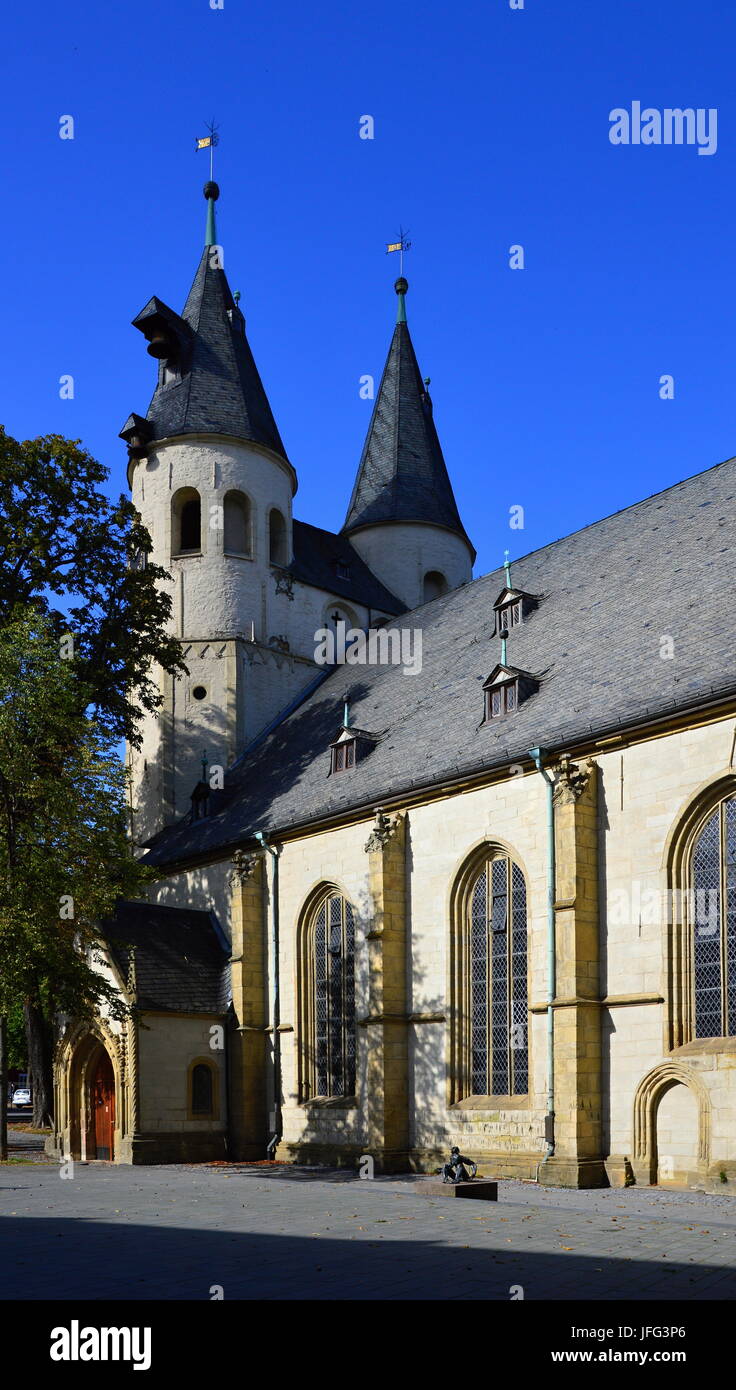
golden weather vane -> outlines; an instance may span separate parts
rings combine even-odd
[[[205,149],[209,149],[210,153],[210,181],[213,181],[213,163],[214,149],[219,142],[218,128],[213,121],[209,123],[205,123],[209,133],[206,137],[196,138],[196,150]]]
[[[400,237],[398,241],[386,244],[386,255],[395,252],[400,252],[400,276],[403,276],[403,261],[404,253],[410,249],[411,243],[408,238],[408,232],[405,232],[400,226]]]

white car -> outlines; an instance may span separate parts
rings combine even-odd
[[[31,1100],[31,1092],[29,1088],[19,1088],[14,1091],[12,1103],[13,1107],[17,1109],[26,1107],[30,1108],[32,1103]]]

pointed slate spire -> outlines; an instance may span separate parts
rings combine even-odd
[[[432,523],[460,534],[475,554],[461,521],[433,419],[428,380],[422,380],[407,323],[405,301],[408,283],[402,275],[394,284],[398,298],[397,321],[375,404],[343,530],[346,534],[365,526],[398,521]]]
[[[208,204],[205,247],[181,317],[157,300],[152,300],[134,322],[149,339],[149,352],[161,359],[159,381],[147,414],[151,442],[170,436],[193,433],[226,434],[265,446],[283,458],[287,456],[245,333],[245,320],[231,292],[220,258],[215,225],[215,204],[220,192],[216,183],[209,181],[203,191]]]

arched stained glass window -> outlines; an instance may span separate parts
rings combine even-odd
[[[461,983],[465,997],[459,1021],[465,1024],[458,1052],[465,1074],[461,1090],[464,1095],[515,1095],[528,1093],[527,909],[525,880],[521,868],[505,855],[490,855],[473,881],[466,902]]]
[[[331,894],[322,900],[314,914],[309,933],[311,980],[311,1019],[309,1057],[308,1098],[354,1096],[356,1079],[355,1012],[355,932],[353,907],[339,894]]]
[[[692,856],[691,887],[688,904],[691,928],[695,1037],[719,1037],[736,1035],[736,797],[721,802],[711,813],[695,839]]]

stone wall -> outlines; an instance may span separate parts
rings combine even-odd
[[[606,1181],[616,1182],[657,1180],[657,1108],[674,1084],[692,1087],[698,1105],[681,1108],[698,1117],[696,1180],[708,1185],[736,1175],[736,1052],[731,1040],[669,1047],[667,1018],[673,934],[667,896],[672,848],[684,816],[710,784],[730,779],[735,721],[726,719],[631,745],[600,748],[589,768],[579,763],[567,771],[582,784],[555,805],[558,863],[556,909],[558,990],[554,1013],[557,1111],[555,1161],[548,1163],[545,1149],[547,939],[545,786],[540,775],[529,773],[408,808],[385,843],[372,840],[373,819],[284,842],[280,863],[280,967],[285,1156],[338,1163],[370,1153],[387,1166],[431,1167],[453,1141],[493,1172],[517,1174],[564,1182]],[[453,1104],[449,1076],[451,981],[449,942],[454,886],[464,865],[483,842],[498,846],[520,864],[526,879],[529,928],[530,1078],[529,1096],[486,1102],[474,1097]],[[356,1001],[358,1049],[357,1105],[300,1103],[298,937],[305,904],[320,884],[332,884],[352,902],[356,915]],[[228,865],[171,877],[157,888],[158,900],[203,907],[214,903],[222,921],[227,915]],[[269,886],[262,897],[262,929],[267,933]],[[264,999],[272,987],[263,953]],[[269,1043],[261,1064],[269,1068]]]

